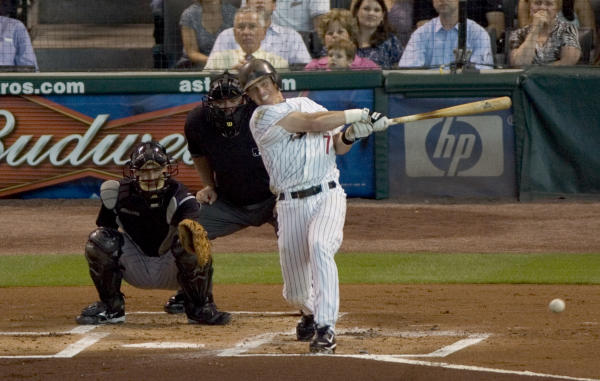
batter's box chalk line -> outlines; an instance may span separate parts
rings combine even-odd
[[[109,335],[109,333],[101,332],[91,332],[98,326],[85,325],[74,327],[71,331],[55,332],[0,332],[0,335],[11,336],[52,336],[75,335],[84,335],[84,337],[74,343],[70,344],[64,349],[56,354],[48,355],[24,355],[0,356],[0,358],[15,359],[37,359],[60,358],[71,358],[75,356],[92,345]]]
[[[437,336],[468,336],[448,346],[447,346],[425,355],[421,354],[385,355],[354,354],[317,354],[317,356],[324,356],[352,358],[402,364],[451,369],[478,372],[483,372],[534,377],[543,377],[563,380],[586,381],[600,381],[600,379],[582,378],[525,371],[520,371],[464,365],[428,361],[412,359],[414,357],[443,357],[480,342],[491,336],[491,334],[481,333],[468,334],[461,331],[437,331],[425,332],[403,331],[387,331],[386,335],[391,336],[413,338]],[[295,330],[285,332],[266,333],[243,340],[233,347],[220,352],[217,356],[224,357],[292,357],[315,356],[315,354],[249,354],[245,352],[268,343],[278,335],[295,335]],[[346,330],[337,330],[338,335],[353,335],[369,333],[372,329],[353,328]]]

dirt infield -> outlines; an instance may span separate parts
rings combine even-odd
[[[600,379],[600,368],[597,361],[600,350],[600,287],[581,285],[344,285],[341,289],[341,316],[338,326],[338,353],[334,356],[305,356],[308,344],[294,342],[293,329],[298,316],[283,302],[280,285],[215,285],[215,294],[220,308],[234,312],[233,324],[225,327],[191,326],[183,317],[161,314],[162,304],[171,293],[123,287],[127,302],[127,322],[123,325],[83,330],[74,324],[74,316],[97,296],[91,287],[40,288],[5,288],[0,291],[0,380],[140,379],[267,380],[321,379],[326,380],[424,380],[441,379],[486,380]],[[600,203],[552,202],[548,203],[408,204],[350,201],[342,253],[351,251],[528,253],[535,252],[600,253]],[[93,228],[98,201],[0,201],[2,242],[0,256],[27,253],[80,253],[89,231]],[[272,229],[261,226],[214,241],[216,252],[250,252],[277,251]],[[568,308],[561,315],[548,312],[547,303],[556,296],[565,299]]]

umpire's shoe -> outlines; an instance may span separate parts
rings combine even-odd
[[[316,327],[314,319],[314,315],[306,315],[301,311],[302,316],[296,327],[296,336],[298,341],[310,341],[313,337],[316,331]]]
[[[206,304],[200,308],[193,307],[192,305],[188,304],[190,307],[186,312],[188,318],[188,322],[191,324],[218,325],[227,325],[231,320],[231,314],[227,312],[218,311],[215,303],[206,303]]]
[[[185,301],[185,297],[183,291],[179,290],[175,295],[171,296],[164,306],[164,311],[169,314],[181,314],[185,312],[185,307],[184,303]]]
[[[85,325],[114,324],[125,322],[125,312],[123,307],[115,311],[110,310],[104,302],[98,301],[88,306],[82,310],[81,315],[77,316],[76,321],[78,324]]]
[[[309,346],[310,352],[314,353],[331,354],[335,353],[336,345],[336,340],[334,331],[332,330],[330,326],[325,326],[323,327],[317,327],[317,333],[315,338],[311,342]]]

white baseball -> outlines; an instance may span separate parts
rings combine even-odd
[[[553,299],[549,304],[549,308],[552,312],[559,313],[565,310],[565,303],[562,299],[556,298],[558,299]]]

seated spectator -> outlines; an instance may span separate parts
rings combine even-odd
[[[590,3],[589,0],[564,0],[566,1],[559,0],[557,3],[558,16],[560,20],[572,23],[577,28],[588,28],[595,30],[596,28],[595,15]],[[530,6],[531,0],[519,0],[518,5],[518,12],[517,12],[519,27],[524,27],[527,25],[531,24],[531,19]]]
[[[322,47],[319,42],[315,32],[319,16],[326,13],[330,10],[330,0],[306,0],[302,1],[294,0],[278,0],[273,16],[275,24],[292,28],[301,34],[307,47],[311,54],[316,55],[321,51]]]
[[[197,0],[183,12],[180,19],[181,33],[184,50],[184,55],[183,62],[189,60],[192,65],[186,65],[180,62],[177,67],[188,66],[204,67],[217,37],[222,31],[233,26],[233,21],[236,9],[232,4],[225,3],[220,0]]]
[[[400,68],[417,67],[431,68],[454,64],[456,60],[454,52],[458,44],[458,0],[433,0],[433,4],[439,16],[429,21],[413,33],[399,63]],[[470,62],[478,69],[492,69],[493,61],[489,35],[484,28],[468,18],[467,21],[466,48],[471,51]]]
[[[558,0],[532,0],[529,11],[531,20],[531,24],[516,30],[512,33],[509,41],[510,51],[510,63],[514,66],[520,66],[534,64],[569,65],[576,65],[582,52],[579,44],[577,28],[573,24],[559,20],[557,16],[558,12]]]
[[[290,66],[299,65],[303,66],[310,62],[311,57],[303,40],[299,33],[292,29],[272,23],[272,14],[276,4],[276,0],[248,0],[247,6],[256,8],[259,11],[263,11],[265,15],[267,28],[266,35],[261,44],[261,50],[272,53],[285,59]],[[229,28],[220,33],[216,40],[211,52],[214,53],[225,50],[230,50],[240,48],[234,37],[234,28]]]
[[[351,41],[356,47],[356,38],[358,31],[358,27],[357,22],[349,10],[343,9],[332,9],[331,11],[320,17],[317,29],[319,37],[326,47],[339,40],[346,40]],[[356,54],[352,62],[351,60],[350,68],[355,69],[377,69],[380,67],[370,59],[361,57]],[[320,55],[323,57],[315,59],[306,66],[304,70],[323,70],[327,68],[328,58],[327,48],[324,48]]]
[[[244,7],[239,9],[236,13],[234,21],[234,37],[239,47],[235,49],[221,51],[211,53],[204,69],[210,70],[238,69],[243,65],[250,60],[257,58],[263,59],[269,61],[275,68],[279,69],[288,68],[288,62],[283,58],[277,55],[261,49],[261,43],[266,34],[266,20],[264,12],[259,11],[254,8]]]
[[[315,59],[308,64],[305,68],[305,70],[341,70],[345,69],[358,70],[368,70],[379,69],[379,66],[369,59],[360,57],[356,55],[356,45],[351,41],[347,39],[337,39],[326,45],[327,55],[328,56]]]
[[[0,16],[0,65],[7,66],[32,66],[38,72],[38,65],[29,34],[24,24],[18,20],[2,16]]]
[[[402,51],[402,47],[398,39],[392,32],[387,19],[388,10],[383,0],[358,0],[353,4],[352,13],[357,20],[358,26],[357,45],[358,49],[357,53],[360,57],[369,58],[384,69],[393,68],[400,58]]]

